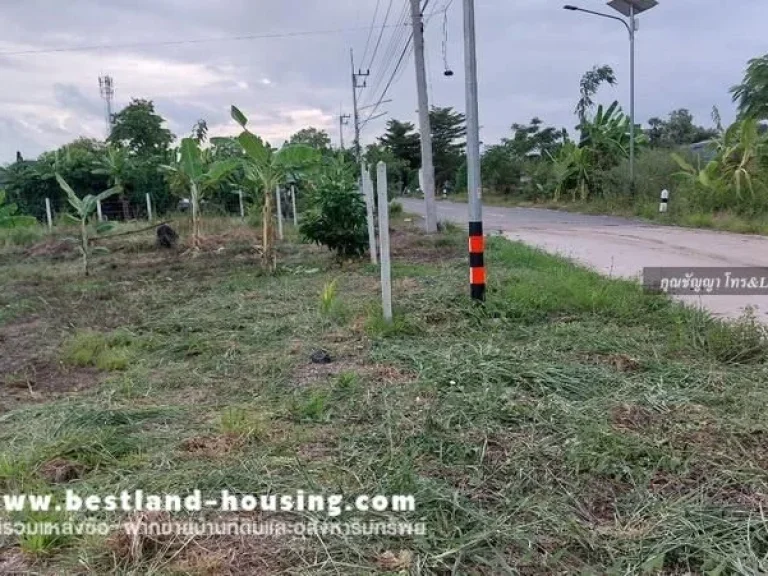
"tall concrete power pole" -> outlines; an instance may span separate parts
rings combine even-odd
[[[357,90],[362,87],[365,87],[365,83],[359,86],[358,79],[370,75],[367,70],[364,74],[361,70],[355,71],[353,50],[351,48],[350,51],[351,73],[353,93],[353,108],[354,106],[353,116],[355,136],[354,146],[357,163],[362,162],[360,139],[360,122],[357,98]]]
[[[486,271],[484,259],[484,251],[485,239],[483,230],[482,207],[482,189],[481,176],[477,71],[474,0],[463,0],[464,10],[464,46],[466,98],[468,190],[468,210],[470,281],[470,289],[472,300],[484,301],[486,288]]]
[[[425,203],[425,228],[427,233],[437,232],[437,213],[435,201],[435,181],[430,118],[424,52],[423,20],[420,5],[420,0],[410,0],[414,45],[414,52],[419,110],[423,180],[423,191]]]

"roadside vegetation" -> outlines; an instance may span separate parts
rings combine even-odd
[[[377,269],[363,260],[299,241],[299,230],[286,226],[286,240],[275,244],[275,272],[260,259],[261,231],[238,218],[204,218],[198,255],[186,254],[194,233],[186,217],[172,222],[182,238],[174,250],[156,249],[152,230],[104,240],[110,251],[94,258],[90,277],[82,277],[76,245],[46,238],[4,248],[2,258],[0,336],[4,352],[0,357],[0,491],[107,493],[139,489],[148,493],[232,490],[243,493],[304,491],[416,495],[417,510],[408,514],[376,514],[366,519],[424,521],[426,537],[335,538],[293,540],[226,537],[132,539],[124,536],[0,537],[0,572],[160,574],[370,574],[639,573],[752,574],[765,572],[768,547],[763,519],[766,490],[766,346],[764,328],[748,319],[733,326],[684,308],[633,283],[607,279],[563,260],[500,238],[489,240],[488,258],[493,270],[486,307],[473,306],[467,296],[465,234],[452,228],[436,236],[425,236],[407,214],[396,216],[393,225],[395,323],[381,322]],[[65,516],[26,513],[12,519],[54,521]],[[332,363],[313,364],[309,357],[322,349]],[[113,233],[140,229],[119,224]]]

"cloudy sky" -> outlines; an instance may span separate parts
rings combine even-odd
[[[198,117],[207,119],[213,136],[235,133],[228,107],[235,102],[251,119],[255,131],[276,144],[308,124],[326,130],[338,142],[338,114],[351,112],[349,48],[372,74],[360,95],[362,106],[376,101],[390,78],[408,30],[398,25],[408,0],[383,0],[53,0],[0,0],[0,164],[12,160],[19,149],[28,158],[80,136],[104,137],[104,105],[98,90],[98,75],[111,74],[116,85],[115,110],[125,105],[132,97],[151,98],[176,135],[186,135]],[[595,64],[610,64],[618,74],[619,86],[602,90],[598,100],[628,102],[628,44],[626,32],[617,22],[562,10],[563,0],[476,0],[482,140],[488,145],[509,134],[509,125],[538,116],[549,124],[571,128],[580,75]],[[728,88],[740,80],[747,59],[765,53],[764,30],[768,15],[767,0],[661,0],[658,7],[642,17],[638,35],[637,90],[638,122],[685,106],[701,124],[709,125],[712,106],[717,105],[727,121],[734,116]],[[431,104],[464,110],[462,0],[430,0],[426,10],[427,60]],[[412,57],[395,77],[382,110],[399,119],[416,120],[416,91]],[[387,117],[366,124],[362,140],[371,142],[382,129]],[[443,76],[443,38],[447,24],[446,56],[455,76]],[[577,0],[585,8],[605,9],[601,0]],[[368,35],[378,3],[377,27]],[[388,28],[379,28],[389,8]],[[346,143],[352,141],[352,129],[346,128]],[[372,61],[380,30],[382,39]]]

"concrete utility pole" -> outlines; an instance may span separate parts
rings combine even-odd
[[[423,21],[420,6],[420,0],[410,0],[414,45],[414,54],[419,107],[419,115],[423,177],[423,191],[425,203],[425,228],[427,233],[433,233],[437,231],[437,213],[435,201],[435,182],[431,130],[424,53]]]
[[[355,73],[353,49],[350,49],[350,56],[352,76],[353,100],[354,113],[353,111],[354,121],[355,139],[354,144],[356,159],[359,164],[361,160],[360,129],[360,122],[357,98],[357,89],[367,86],[365,82],[361,85],[358,84],[358,78],[369,76],[369,70],[364,73],[360,70]]]
[[[484,261],[484,240],[482,214],[482,190],[480,160],[479,116],[478,98],[474,0],[463,0],[464,10],[464,29],[467,141],[469,232],[470,288],[472,300],[485,301],[486,275]]]

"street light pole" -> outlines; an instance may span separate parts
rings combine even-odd
[[[589,14],[622,22],[629,34],[630,46],[630,193],[634,198],[636,188],[635,167],[635,134],[636,130],[635,115],[635,33],[637,29],[636,15],[651,9],[658,5],[658,0],[612,0],[607,4],[615,10],[628,17],[629,21],[613,15],[586,9],[571,5],[563,6],[566,10],[583,12]]]

